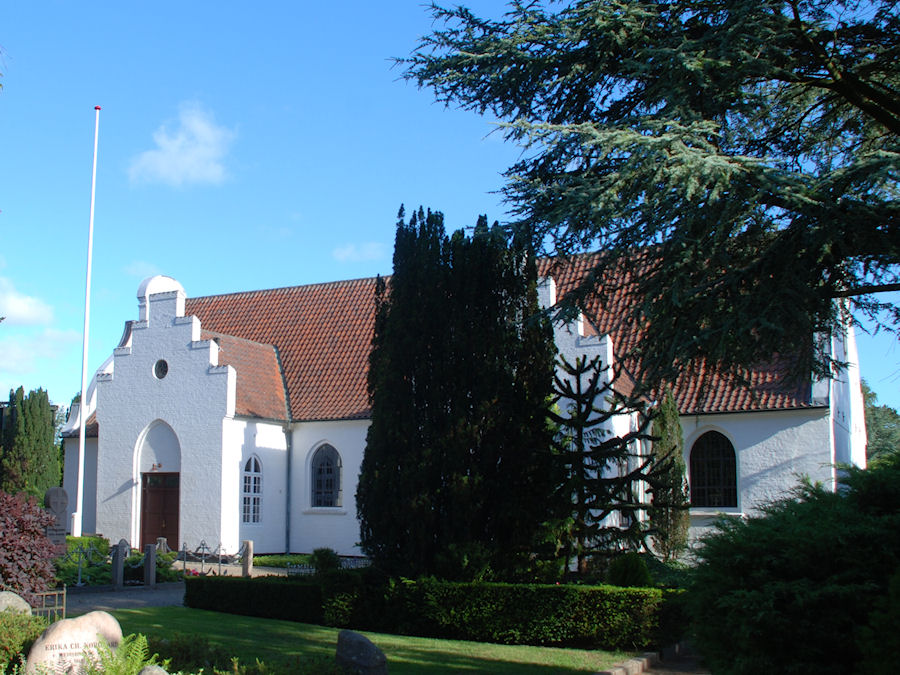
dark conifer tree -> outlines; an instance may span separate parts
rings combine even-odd
[[[546,414],[552,375],[552,337],[548,324],[537,317],[536,272],[533,259],[508,242],[501,230],[480,219],[471,238],[459,232],[447,238],[441,214],[419,210],[406,225],[402,210],[396,236],[393,277],[377,288],[377,313],[369,375],[372,420],[356,496],[363,549],[388,571],[404,575],[439,574],[446,577],[475,578],[490,572],[501,577],[512,577],[533,550],[535,538],[552,510],[553,482],[551,436]]]
[[[22,492],[41,497],[49,487],[58,485],[60,476],[58,449],[54,442],[55,429],[53,412],[46,391],[40,389],[32,391],[26,396],[21,386],[15,391],[11,390],[8,405],[4,413],[3,434],[0,444],[0,490],[13,494]]]
[[[683,432],[679,419],[679,413],[671,388],[667,387],[654,417],[652,428],[653,443],[652,448],[654,458],[665,470],[659,485],[652,490],[650,517],[654,550],[666,561],[676,559],[687,546],[690,523],[688,488],[683,453]]]

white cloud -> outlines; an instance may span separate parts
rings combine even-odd
[[[224,161],[230,146],[236,134],[232,130],[216,124],[213,115],[195,102],[181,104],[179,111],[178,127],[172,132],[164,124],[152,135],[156,148],[144,151],[134,158],[129,169],[129,177],[132,182],[161,183],[177,187],[188,184],[221,184],[227,177]]]
[[[376,242],[369,242],[360,244],[348,244],[337,248],[332,251],[332,257],[339,262],[360,262],[384,259],[388,249],[384,244]]]
[[[62,331],[50,329],[35,333],[19,333],[5,336],[0,328],[0,375],[13,375],[17,378],[35,373],[41,367],[46,368],[46,364],[58,361],[64,352],[68,351],[72,345],[80,343],[81,335],[76,331]]]
[[[0,276],[0,316],[6,317],[3,323],[7,326],[16,325],[31,325],[46,324],[52,321],[53,315],[52,308],[47,304],[38,298],[25,295],[16,290],[9,279]]]
[[[142,280],[152,276],[163,274],[155,264],[140,260],[134,260],[124,267],[123,271],[129,276],[141,279]]]

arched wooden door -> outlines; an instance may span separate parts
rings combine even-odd
[[[141,550],[148,544],[156,544],[158,538],[165,538],[170,549],[179,550],[179,517],[180,473],[168,473],[152,472],[142,474],[141,517]]]

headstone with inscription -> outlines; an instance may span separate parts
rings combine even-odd
[[[117,648],[123,637],[120,625],[112,615],[101,611],[94,611],[80,617],[58,621],[46,629],[36,640],[30,650],[27,657],[26,675],[34,675],[50,673],[55,674],[75,675],[84,672],[85,659],[96,659],[101,645],[105,643],[112,649]]]
[[[31,614],[32,610],[30,605],[25,599],[13,592],[9,591],[0,591],[0,612],[5,611],[10,611],[18,613]]]
[[[54,523],[46,528],[46,535],[54,545],[58,546],[65,545],[66,541],[66,519],[68,503],[68,496],[66,491],[60,487],[51,487],[46,491],[44,502],[45,506],[54,518]]]

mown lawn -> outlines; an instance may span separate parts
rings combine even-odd
[[[338,629],[278,620],[249,617],[178,607],[149,607],[113,611],[125,634],[136,633],[170,638],[180,635],[202,635],[212,644],[226,649],[243,663],[252,663],[257,659],[264,661],[286,656],[333,657],[337,641]],[[558,673],[593,673],[630,658],[631,653],[503,645],[366,633],[368,637],[386,653],[390,672],[394,674],[467,672],[478,673],[541,674]]]

